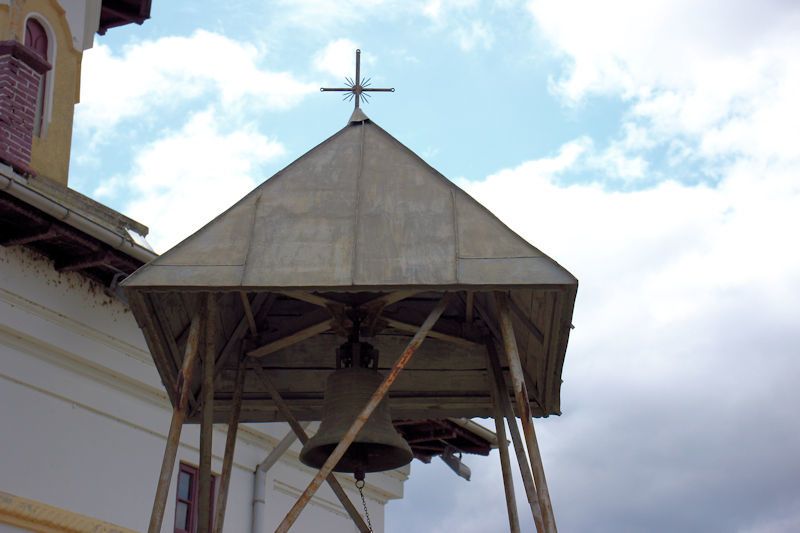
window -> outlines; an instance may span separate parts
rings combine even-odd
[[[178,474],[176,497],[175,520],[175,525],[174,529],[175,533],[195,533],[197,530],[197,505],[199,497],[199,468],[185,463],[180,463]],[[212,487],[212,511],[210,520],[213,522],[213,518],[216,500],[216,476],[212,475],[211,483]],[[211,524],[209,524],[209,530],[211,530]]]
[[[25,46],[30,48],[42,57],[45,61],[49,61],[49,40],[46,31],[41,23],[33,18],[28,18],[26,22],[25,33]],[[34,135],[39,136],[42,134],[45,112],[45,104],[47,85],[47,74],[42,76],[39,86],[36,112],[34,120]]]

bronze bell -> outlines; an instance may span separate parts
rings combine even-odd
[[[322,420],[318,431],[303,447],[300,454],[300,461],[311,467],[320,468],[330,455],[383,380],[377,370],[356,366],[335,370],[327,379],[324,399]],[[413,457],[411,447],[393,427],[387,399],[383,399],[333,470],[337,472],[364,473],[390,470],[410,463]]]

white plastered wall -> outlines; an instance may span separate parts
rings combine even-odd
[[[77,274],[57,274],[49,261],[23,248],[0,248],[0,490],[139,531],[146,530],[170,417],[170,408],[140,332],[126,306]],[[289,429],[283,423],[242,427],[237,445],[225,526],[225,532],[250,532],[254,468]],[[267,478],[267,527],[272,531],[314,474],[297,460],[298,443],[271,469]],[[356,530],[327,486],[323,487],[301,516],[295,531],[351,532]],[[401,497],[405,472],[392,472],[368,477],[367,500],[375,531],[383,531],[385,501]],[[198,426],[185,426],[178,459],[197,465]],[[219,472],[225,437],[224,426],[218,426],[213,445],[215,471]],[[163,531],[172,531],[175,484],[173,480]],[[341,478],[354,502],[361,504],[350,479]]]

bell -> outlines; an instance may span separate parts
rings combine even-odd
[[[321,468],[382,381],[382,377],[376,370],[360,367],[350,367],[334,371],[328,378],[326,384],[322,420],[318,431],[303,447],[300,454],[300,461],[310,467]],[[413,455],[411,448],[393,426],[387,400],[385,397],[372,414],[355,439],[333,470],[337,472],[360,473],[378,472],[397,468],[411,462]]]

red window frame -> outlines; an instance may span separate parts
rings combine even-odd
[[[197,529],[197,505],[199,497],[199,468],[193,465],[181,462],[179,468],[177,479],[176,488],[175,518],[174,533],[196,533]],[[216,475],[212,474],[211,483],[212,497],[209,530],[213,530],[213,522],[216,504]],[[182,502],[187,508],[187,516],[186,529],[177,528],[178,514],[178,508]],[[186,498],[182,498],[180,492],[180,482],[182,474],[189,476],[189,486]]]

